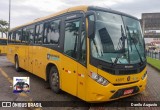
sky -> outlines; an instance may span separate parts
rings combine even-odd
[[[18,26],[44,16],[46,16],[62,10],[71,7],[81,5],[85,5],[98,6],[108,8],[126,13],[136,17],[140,19],[141,17],[141,13],[145,13],[160,12],[160,1],[158,0],[11,0],[11,28]],[[8,11],[9,9],[9,0],[0,0],[0,19],[2,19],[8,21],[9,17]]]

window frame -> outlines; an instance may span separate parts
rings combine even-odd
[[[36,25],[35,24],[31,24],[33,25],[30,25],[27,27],[26,28],[27,33],[29,34],[28,39],[26,39],[28,45],[34,45],[35,43],[35,29]],[[33,30],[33,43],[30,43],[30,40],[29,42],[30,38],[30,33],[29,32],[32,28]]]
[[[80,33],[81,28],[80,30],[81,26],[81,18],[75,18],[71,20],[65,20],[64,23],[64,35],[63,48],[63,55],[64,55],[76,61],[80,60],[79,59],[79,53],[78,55],[77,53],[77,58],[74,58],[68,55],[64,52],[65,42],[65,37],[66,39],[65,33],[66,31],[65,30],[66,28],[65,27],[67,23],[79,21],[80,22],[79,27],[78,33],[79,32]],[[79,51],[79,42],[80,44],[79,40],[80,34],[78,36],[77,52],[78,53]]]
[[[87,35],[86,26],[86,22],[85,18],[82,18],[81,27],[80,33],[81,31],[79,39],[80,42],[79,45],[79,53],[82,46],[81,43],[82,35],[82,31],[83,25],[82,27],[83,24],[82,23],[84,22],[84,34],[85,32],[84,37],[85,42],[86,56],[85,55],[86,62],[84,63],[83,64],[80,60],[80,55],[78,61],[78,62],[84,66],[87,67],[87,50],[88,52],[87,47]]]
[[[22,42],[22,40],[21,40],[23,36],[22,29],[22,28],[15,30],[15,38],[14,43],[17,44],[21,44]],[[16,37],[18,36],[16,36],[20,30],[21,35],[20,33],[19,37],[19,41],[21,42],[15,42],[17,41]]]
[[[43,44],[43,38],[44,38],[44,26],[45,26],[44,24],[45,24],[45,22],[39,22],[34,25],[34,45],[42,45]],[[39,41],[37,41],[36,36],[37,33],[36,33],[36,28],[37,28],[37,26],[43,25],[43,27],[42,27],[42,38],[41,38],[41,43],[39,43]],[[39,39],[39,35],[38,35],[38,39]],[[37,43],[38,42],[38,43]]]
[[[61,37],[62,33],[61,35],[62,31],[62,27],[61,26],[62,20],[59,16],[58,18],[54,18],[49,20],[45,22],[44,21],[43,32],[43,43],[42,41],[43,45],[52,45],[59,46],[60,44]],[[45,31],[46,27],[48,31],[48,26],[50,22],[54,22],[52,21],[59,21],[59,27],[60,25],[59,32],[59,36],[58,43],[54,44],[52,44],[44,43],[44,40],[46,36],[45,33]],[[47,28],[46,26],[47,24]]]
[[[27,33],[27,26],[26,26],[22,28],[22,33],[21,43],[26,45],[27,43],[26,34],[24,37],[24,29]],[[22,40],[23,37],[25,39]],[[24,42],[23,43],[23,41],[24,41]]]
[[[68,57],[82,65],[82,66],[87,67],[87,60],[88,62],[87,57],[87,50],[88,52],[87,47],[87,35],[86,31],[87,33],[86,28],[86,20],[84,16],[82,14],[81,16],[79,12],[78,14],[76,14],[78,17],[71,19],[64,19],[63,22],[63,52],[62,50],[63,55],[67,56]],[[65,44],[64,46],[65,42],[65,27],[66,23],[70,22],[74,22],[75,21],[80,21],[79,34],[78,38],[77,53],[81,53],[80,52],[81,44],[82,30],[83,26],[82,28],[82,24],[84,21],[84,32],[85,32],[84,36],[86,41],[85,43],[86,47],[85,45],[86,51],[86,57],[85,55],[86,62],[84,63],[83,64],[80,60],[80,54],[78,54],[77,58],[76,59],[68,55],[64,52],[64,48]],[[72,13],[71,15],[73,15]]]

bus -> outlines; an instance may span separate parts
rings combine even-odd
[[[9,32],[8,43],[8,58],[15,66],[16,71],[24,69],[48,82],[53,92],[58,93],[62,90],[87,102],[101,102],[114,100],[134,95],[139,93],[145,90],[147,79],[147,77],[145,47],[144,39],[142,33],[140,23],[138,19],[130,15],[120,12],[100,7],[90,6],[76,6],[45,17],[40,18],[26,24],[14,28]]]
[[[7,50],[7,39],[5,38],[0,38],[0,56],[2,54],[6,54]]]

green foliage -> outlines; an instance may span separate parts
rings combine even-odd
[[[147,58],[147,62],[156,68],[160,70],[160,60],[155,59],[148,57]]]
[[[10,24],[8,22],[4,20],[0,20],[0,32],[2,36],[3,39],[3,35],[4,33],[7,37],[7,34],[9,29],[8,25]]]

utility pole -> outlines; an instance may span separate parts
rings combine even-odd
[[[11,0],[9,0],[9,30],[10,30],[11,18],[10,20],[11,16]]]

